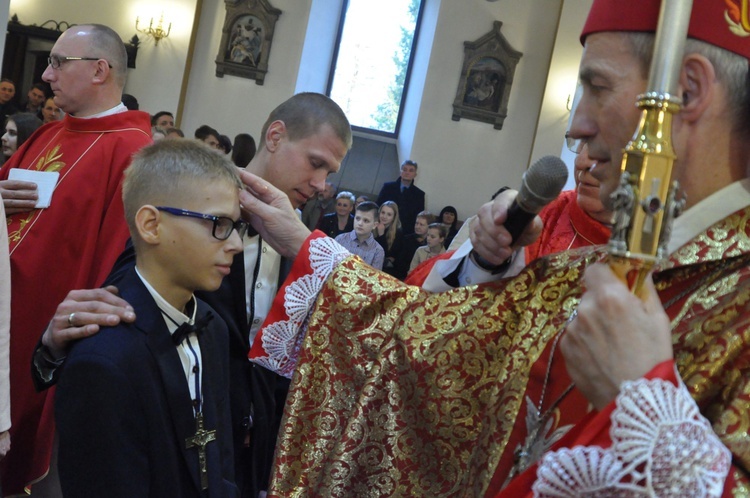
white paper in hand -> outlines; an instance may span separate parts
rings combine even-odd
[[[35,208],[46,208],[50,206],[53,193],[59,177],[59,172],[49,172],[12,168],[9,172],[8,179],[31,182],[37,184],[38,198]]]

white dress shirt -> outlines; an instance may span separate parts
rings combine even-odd
[[[176,347],[190,392],[191,399],[198,399],[199,393],[196,392],[196,387],[195,376],[199,375],[198,382],[199,386],[203,384],[202,373],[202,360],[200,347],[197,335],[191,334]],[[195,321],[197,309],[197,304],[194,296],[192,297],[193,303],[192,316],[189,317],[166,301],[148,282],[140,273],[136,266],[136,272],[143,283],[162,312],[162,315],[170,334],[173,334],[179,326],[186,322],[192,325]]]
[[[261,241],[260,235],[244,237],[245,286],[246,292],[245,296],[247,317],[253,322],[248,324],[249,328],[249,344],[252,345],[256,334],[262,325],[270,310],[278,289],[278,283],[281,261],[281,257],[265,240]],[[255,278],[256,269],[258,273]]]

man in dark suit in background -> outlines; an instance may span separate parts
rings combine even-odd
[[[414,225],[416,220],[417,214],[425,209],[425,193],[414,184],[414,180],[417,175],[418,164],[411,160],[405,160],[400,169],[401,173],[400,176],[396,181],[384,183],[377,200],[377,204],[380,205],[389,200],[394,202],[398,205],[402,231],[406,235],[414,232]]]

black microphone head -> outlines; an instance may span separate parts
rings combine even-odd
[[[541,209],[558,196],[567,182],[568,170],[564,162],[557,156],[549,155],[541,158],[534,162],[524,174],[521,187],[516,200],[517,204],[526,211],[532,213],[538,213]]]

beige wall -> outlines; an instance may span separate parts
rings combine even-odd
[[[436,30],[423,36],[432,45],[418,52],[424,59],[416,77],[421,78],[409,97],[407,118],[398,145],[401,160],[411,157],[421,164],[417,183],[428,193],[428,208],[438,212],[446,203],[456,206],[462,219],[472,214],[500,185],[516,186],[529,162],[545,154],[560,154],[569,115],[564,100],[575,91],[575,76],[581,50],[577,38],[591,0],[503,0],[495,3],[484,0],[428,0],[427,20]],[[270,110],[299,89],[323,91],[321,76],[309,71],[324,71],[328,60],[314,68],[302,63],[304,36],[320,17],[320,9],[338,9],[339,0],[271,0],[272,5],[283,11],[276,28],[265,85],[259,86],[252,80],[230,76],[216,78],[215,69],[225,11],[223,0],[204,0],[197,26],[197,37],[181,125],[188,135],[200,124],[210,124],[231,137],[240,132],[248,132],[257,138],[263,123]],[[136,69],[130,71],[126,91],[137,96],[144,111],[177,110],[197,0],[112,0],[103,4],[100,0],[11,0],[9,11],[26,24],[40,24],[50,18],[77,23],[98,22],[110,25],[126,40],[136,33],[133,20],[141,13],[165,11],[165,16],[173,21],[172,34],[157,46],[142,34]],[[495,131],[491,125],[464,119],[456,123],[450,119],[463,58],[463,41],[476,39],[491,30],[493,20],[503,20],[502,32],[514,48],[524,54],[516,70],[504,129]],[[337,27],[330,21],[323,27],[332,31]]]
[[[232,138],[239,133],[249,133],[257,139],[265,119],[274,107],[295,93],[295,87],[311,0],[272,0],[271,4],[283,12],[276,25],[269,61],[269,69],[264,85],[257,85],[254,80],[231,76],[215,77],[215,63],[221,39],[221,32],[225,17],[224,0],[204,0],[198,31],[197,39],[182,125],[187,135],[203,124],[209,124]]]
[[[528,163],[529,153],[533,141],[556,29],[560,0],[546,0],[542,2],[508,1],[489,3],[483,0],[447,1],[442,2],[430,63],[430,69],[422,98],[422,105],[411,155],[420,165],[418,184],[427,193],[428,209],[435,212],[449,204],[456,207],[462,220],[470,215],[502,185],[517,186]],[[494,19],[503,21],[501,31],[512,47],[524,53],[515,71],[506,120],[502,130],[495,130],[491,124],[462,119],[456,122],[451,120],[452,108],[463,60],[463,41],[478,39],[490,30]]]
[[[570,124],[571,112],[567,109],[573,107],[576,88],[578,68],[582,53],[582,47],[578,41],[581,29],[593,0],[564,0],[559,27],[557,33],[542,104],[542,110],[537,128],[533,149],[531,156],[535,159],[550,154],[560,155],[571,167],[575,156],[564,147],[564,134]],[[569,175],[567,189],[574,188],[573,175]]]
[[[9,8],[10,0],[0,0],[0,25],[6,25],[9,19]],[[5,41],[4,36],[0,41],[0,53],[4,53]]]

